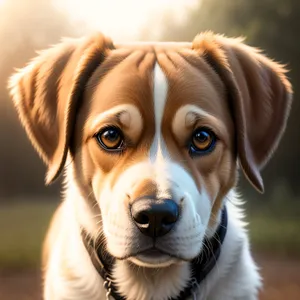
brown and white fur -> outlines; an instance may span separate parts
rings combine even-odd
[[[44,277],[44,299],[49,300],[78,299],[100,300],[106,298],[103,282],[91,262],[81,238],[82,227],[94,238],[100,237],[106,250],[117,259],[113,272],[113,280],[120,293],[130,300],[166,300],[179,294],[191,277],[189,261],[200,254],[204,237],[212,237],[220,221],[220,211],[226,204],[228,212],[228,229],[217,264],[198,288],[196,299],[201,300],[257,300],[261,279],[250,252],[247,232],[244,227],[239,200],[234,190],[240,168],[255,188],[262,192],[263,186],[260,171],[275,150],[285,128],[291,101],[291,89],[283,67],[267,58],[256,49],[245,45],[240,39],[232,39],[206,32],[197,36],[192,43],[141,43],[116,45],[100,33],[84,39],[69,39],[43,52],[27,66],[11,78],[9,86],[22,123],[32,143],[48,167],[46,183],[51,183],[64,170],[65,176],[63,201],[54,216],[44,245],[43,259]],[[181,207],[180,219],[169,233],[157,239],[156,246],[169,254],[152,257],[140,252],[152,244],[152,240],[140,232],[130,217],[129,208],[137,198],[150,195],[156,199],[172,199]],[[211,129],[218,138],[214,149],[205,155],[191,156],[187,146],[195,129],[203,126]],[[101,148],[94,135],[107,125],[118,127],[123,133],[126,146],[120,153],[110,153]]]

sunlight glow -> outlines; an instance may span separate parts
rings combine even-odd
[[[132,40],[138,39],[141,32],[146,26],[151,26],[151,30],[158,31],[158,24],[162,23],[164,14],[171,14],[178,23],[184,20],[187,9],[194,7],[200,1],[196,0],[105,0],[63,0],[53,0],[56,6],[70,16],[71,20],[83,22],[92,30],[99,30],[112,37],[121,41],[129,38]],[[153,32],[153,36],[157,35],[157,32]]]

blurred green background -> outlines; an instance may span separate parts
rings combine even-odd
[[[81,36],[98,29],[118,40],[156,40],[191,41],[199,31],[210,30],[232,36],[245,36],[248,44],[262,48],[270,57],[287,64],[290,71],[289,76],[294,88],[294,102],[286,133],[276,153],[263,172],[266,191],[264,195],[257,194],[241,176],[238,189],[246,201],[247,220],[249,224],[252,247],[258,255],[291,258],[297,261],[300,257],[300,162],[300,106],[299,101],[300,79],[300,44],[299,40],[300,18],[300,0],[230,0],[156,1],[129,1],[88,1],[0,0],[0,162],[0,270],[17,270],[21,268],[39,268],[41,243],[51,216],[60,199],[60,182],[46,188],[44,184],[45,168],[30,144],[17,119],[16,114],[8,95],[6,87],[8,77],[16,67],[22,67],[34,56],[36,51],[58,42],[62,36]],[[300,299],[300,291],[296,298],[291,297],[286,299]]]

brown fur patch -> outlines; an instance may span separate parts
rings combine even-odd
[[[138,198],[143,197],[149,197],[156,198],[158,190],[157,183],[153,180],[150,177],[149,179],[145,179],[140,182],[139,182],[133,187],[133,191],[131,195],[130,194],[131,201],[133,201]]]

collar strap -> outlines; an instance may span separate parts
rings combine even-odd
[[[195,295],[195,289],[206,277],[212,270],[216,264],[221,252],[221,248],[227,232],[228,216],[226,206],[222,211],[221,221],[213,237],[204,239],[203,244],[203,249],[198,257],[197,257],[191,261],[191,270],[192,272],[191,279],[185,289],[181,291],[178,297],[173,298],[170,300],[184,300],[191,296]],[[103,247],[99,247],[96,241],[93,240],[84,229],[81,231],[83,242],[88,252],[92,262],[95,268],[104,281],[104,286],[107,291],[107,300],[111,296],[116,300],[126,300],[126,298],[118,293],[117,289],[113,284],[112,279],[112,270],[115,260]]]

